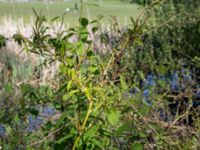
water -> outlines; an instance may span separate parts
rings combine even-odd
[[[187,83],[191,84],[192,80],[192,74],[185,69],[181,69],[181,74],[175,71],[175,72],[170,73],[165,76],[157,76],[153,74],[152,73],[147,75],[147,76],[145,80],[141,82],[142,92],[143,98],[143,102],[149,105],[152,105],[153,100],[149,97],[152,93],[154,94],[158,92],[152,87],[158,87],[159,85],[158,81],[160,80],[164,80],[168,85],[169,83],[172,92],[180,92],[184,91],[187,87]],[[39,111],[39,115],[37,116],[30,115],[28,118],[29,123],[27,128],[27,132],[32,132],[35,130],[39,129],[44,122],[45,124],[44,120],[51,117],[58,112],[51,106],[46,105],[48,106],[39,106],[35,108]],[[200,85],[196,85],[195,88],[194,96],[196,100],[194,100],[192,105],[195,109],[196,108],[200,106]],[[169,106],[171,110],[171,116],[176,115],[178,107],[178,102],[173,103],[169,104]],[[165,121],[169,121],[170,120],[163,109],[158,109],[158,113],[160,114],[160,118]],[[1,137],[5,136],[6,132],[6,130],[4,126],[0,124],[0,135]],[[135,89],[130,90],[130,94],[135,94],[139,92]],[[188,101],[184,101],[184,105],[188,105]],[[183,78],[179,77],[182,76]]]

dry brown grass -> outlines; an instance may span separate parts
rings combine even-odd
[[[13,35],[19,32],[25,37],[27,38],[31,38],[32,33],[33,21],[28,24],[25,24],[22,18],[17,21],[14,21],[10,18],[7,17],[2,20],[0,24],[0,34],[5,36],[8,39],[5,48],[1,49],[1,53],[7,52],[8,53],[14,54],[14,56],[19,58],[21,60],[19,61],[25,62],[30,61],[33,66],[36,67],[43,61],[43,58],[35,54],[24,51],[22,47],[11,39]],[[46,68],[41,68],[41,75],[39,79],[40,80],[31,78],[32,81],[22,81],[19,83],[16,84],[22,84],[20,83],[27,82],[41,84],[45,84],[54,78],[57,72],[57,71],[59,64],[60,63],[56,62],[55,63],[50,66],[49,66]],[[55,24],[52,26],[52,30],[48,31],[51,33],[49,34],[53,34],[58,30],[59,24]],[[1,61],[1,69],[3,65]]]

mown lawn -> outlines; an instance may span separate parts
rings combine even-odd
[[[25,22],[28,22],[33,14],[32,8],[33,8],[45,15],[49,18],[52,18],[56,16],[61,16],[67,8],[74,8],[75,2],[75,0],[73,0],[69,2],[62,2],[46,3],[40,2],[18,3],[10,3],[0,2],[0,19],[4,18],[6,16],[10,17],[15,20],[18,20],[19,18],[23,18]],[[113,15],[117,16],[119,20],[122,24],[126,24],[129,20],[129,16],[136,17],[142,8],[137,5],[133,4],[123,3],[119,1],[104,1],[100,2],[92,0],[88,0],[88,2],[86,3],[92,4],[96,4],[99,6],[93,6],[89,5],[85,6],[84,11],[84,16],[91,17],[89,18],[94,18],[99,15],[101,15],[105,16],[103,20],[105,23],[109,22],[110,18],[110,16],[114,16]],[[67,13],[65,18],[66,22],[68,22],[72,25],[76,24],[77,23],[77,19],[79,16],[79,11],[74,10]]]

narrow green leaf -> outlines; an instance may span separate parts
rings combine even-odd
[[[58,16],[54,17],[52,20],[51,18],[51,22],[53,22],[59,19],[60,17],[61,16]]]
[[[73,135],[69,135],[71,134],[64,136],[57,141],[56,142],[56,143],[61,144],[61,143],[66,141],[68,139],[73,137]]]
[[[87,97],[87,98],[91,99],[91,95],[89,89],[87,88],[85,89],[85,93]]]
[[[69,91],[71,89],[72,81],[70,80],[67,85],[67,91]]]
[[[116,136],[119,136],[125,131],[129,128],[129,124],[130,123],[126,122],[120,126],[117,130],[116,132]]]
[[[143,107],[139,109],[139,114],[142,116],[146,115],[150,110],[150,106],[146,105],[148,104],[143,104]]]
[[[69,112],[67,111],[65,112],[63,112],[59,119],[56,121],[56,123],[55,127],[57,128],[61,126],[65,121],[64,121],[67,116],[69,116]]]
[[[120,76],[120,82],[123,90],[126,90],[128,88],[124,78],[123,76]]]
[[[64,94],[62,99],[65,101],[72,97],[71,93],[66,93],[68,94]]]
[[[94,139],[91,140],[93,144],[101,149],[104,149],[103,143]]]
[[[64,101],[69,99],[76,93],[80,91],[78,90],[74,90],[69,92],[68,93],[63,95],[63,99]]]

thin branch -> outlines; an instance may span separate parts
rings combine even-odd
[[[50,133],[45,137],[40,140],[30,144],[29,146],[31,147],[39,144],[43,142],[49,138],[53,136],[53,135],[61,130],[62,130],[62,128],[58,128],[60,129],[55,130]]]
[[[152,29],[145,32],[143,33],[148,33],[160,28],[168,24],[169,23],[182,14],[183,13],[180,13],[172,17],[166,21],[160,24]]]

